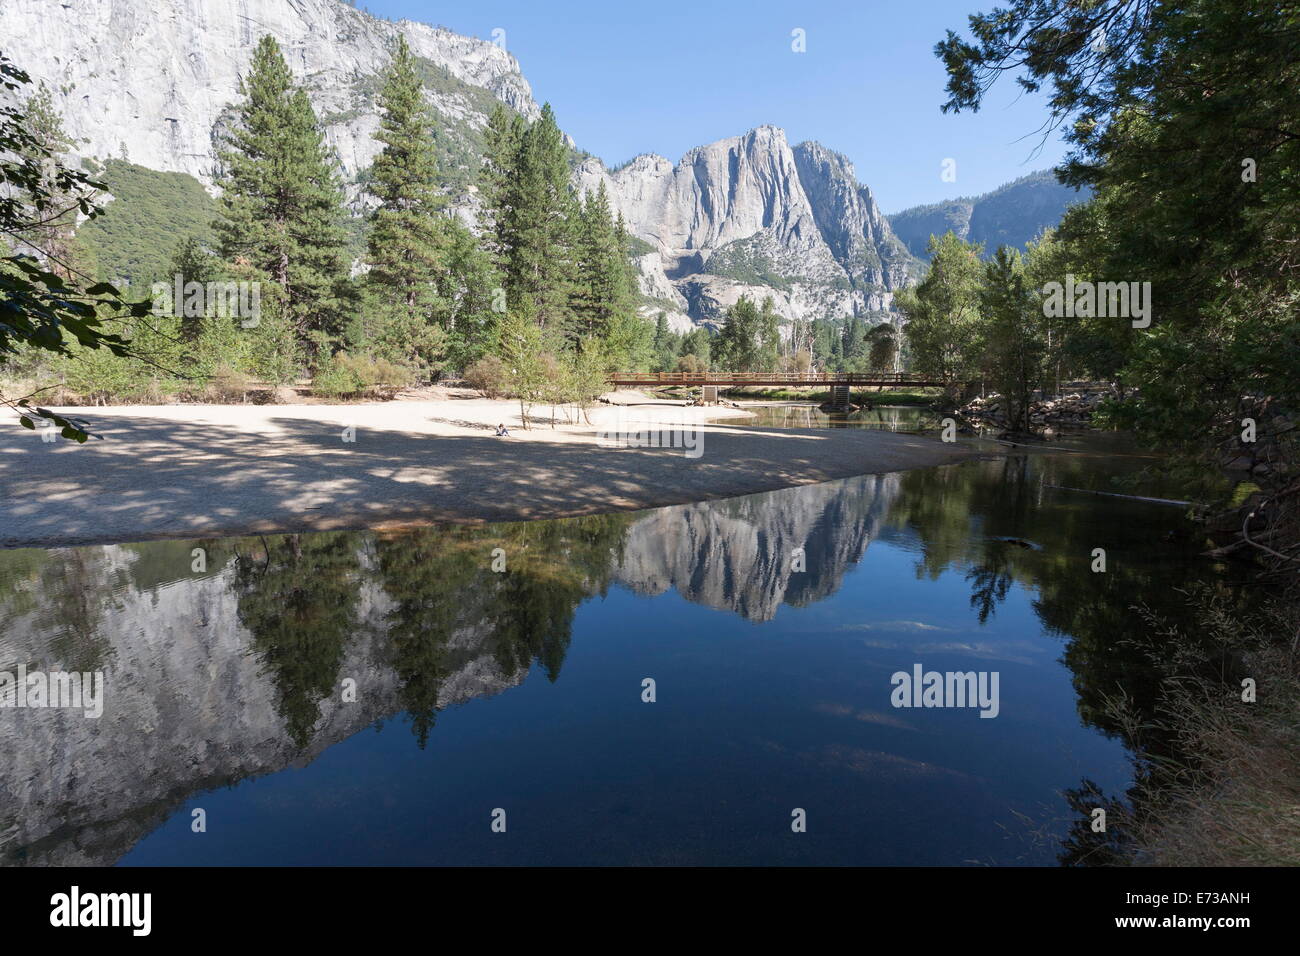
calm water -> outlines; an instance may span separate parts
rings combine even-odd
[[[1114,440],[1095,438],[1041,452],[894,475],[870,476],[734,499],[585,519],[392,533],[337,533],[0,552],[0,669],[103,670],[108,690],[101,719],[61,710],[0,710],[0,857],[5,863],[240,864],[1056,864],[1082,823],[1070,795],[1087,781],[1122,794],[1133,771],[1103,702],[1119,690],[1149,695],[1153,676],[1128,639],[1145,632],[1136,605],[1179,614],[1176,588],[1211,571],[1178,536],[1180,509],[1046,487],[1113,489],[1110,478],[1152,463]],[[894,708],[891,674],[923,670],[998,672],[1000,713],[988,720],[971,708]],[[924,427],[917,411],[882,409],[862,416],[867,427]],[[1091,572],[1092,549],[1106,549],[1107,573]],[[791,832],[794,809],[806,811],[807,832]],[[505,810],[506,833],[490,829],[496,809]],[[644,679],[654,680],[655,702],[642,701]],[[197,809],[206,815],[206,832],[192,832]],[[1136,493],[1168,492],[1148,481]]]

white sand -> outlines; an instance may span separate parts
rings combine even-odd
[[[742,494],[855,475],[947,463],[975,454],[968,448],[917,436],[853,429],[817,430],[770,429],[748,424],[750,414],[736,409],[688,407],[622,391],[590,410],[591,424],[567,422],[562,408],[553,428],[550,409],[537,406],[532,430],[518,428],[519,403],[476,398],[335,405],[184,405],[62,409],[87,420],[91,431],[103,436],[81,445],[61,439],[51,443],[0,416],[0,547],[41,546],[264,532],[395,526],[420,523],[525,520],[625,510]],[[610,447],[596,431],[638,432],[653,425],[678,447]],[[512,436],[498,439],[493,429],[504,421]]]

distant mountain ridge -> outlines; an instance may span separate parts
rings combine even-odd
[[[1057,226],[1068,205],[1088,199],[1087,194],[1059,183],[1051,170],[1040,170],[1021,177],[980,196],[959,198],[910,208],[888,217],[892,230],[913,255],[928,260],[927,245],[931,235],[941,235],[950,230],[964,240],[983,243],[985,256],[992,255],[1001,244],[1022,248],[1045,229]]]
[[[674,327],[719,323],[725,310],[742,296],[758,299],[771,296],[778,312],[787,319],[853,316],[889,312],[895,292],[915,279],[921,265],[896,237],[868,187],[859,183],[849,159],[813,141],[790,146],[782,129],[762,125],[747,132],[692,149],[675,164],[661,156],[646,153],[609,171],[595,157],[580,164],[575,176],[579,191],[590,192],[604,185],[614,208],[623,215],[631,234],[646,244],[638,258],[643,293],[667,313]]]
[[[376,92],[393,40],[404,35],[417,57],[428,100],[439,123],[434,142],[454,209],[473,226],[479,207],[477,184],[487,117],[499,102],[532,121],[541,112],[515,58],[495,43],[412,21],[390,22],[336,0],[4,0],[0,8],[0,42],[18,65],[49,86],[80,158],[111,162],[123,186],[120,210],[93,229],[105,270],[115,279],[139,274],[168,255],[152,226],[166,221],[177,242],[207,227],[157,209],[189,187],[158,174],[191,175],[210,190],[217,170],[217,147],[239,101],[238,83],[262,34],[276,37],[294,74],[307,90],[348,184],[350,206],[361,213],[371,200],[364,187],[378,149]],[[772,300],[785,320],[860,317],[878,321],[892,311],[894,294],[924,275],[928,235],[950,229],[995,248],[1001,241],[1020,245],[1057,220],[1075,194],[1038,172],[980,197],[959,199],[885,216],[847,158],[816,142],[791,143],[776,126],[763,126],[692,149],[677,162],[646,153],[612,169],[575,150],[573,184],[584,193],[605,184],[613,208],[623,215],[632,237],[646,316],[663,311],[677,330],[720,323],[728,307],[743,297]]]

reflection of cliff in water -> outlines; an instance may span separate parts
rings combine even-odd
[[[11,670],[21,660],[34,670],[105,670],[105,710],[97,721],[73,711],[10,709],[0,714],[0,859],[7,863],[112,863],[198,792],[310,762],[324,750],[368,727],[404,713],[422,747],[441,709],[518,684],[534,663],[553,681],[560,675],[576,607],[615,580],[642,594],[677,588],[687,599],[763,621],[783,602],[804,605],[833,593],[876,533],[898,490],[898,476],[874,476],[766,494],[626,515],[470,528],[275,536],[204,542],[206,570],[192,571],[192,542],[0,552],[0,663]],[[803,547],[806,572],[791,572],[794,549]],[[504,573],[492,569],[497,553],[505,562]],[[343,699],[354,680],[355,702]]]
[[[646,515],[630,527],[615,580],[641,594],[660,594],[672,588],[688,600],[714,608],[730,610],[756,623],[773,619],[781,603],[802,607],[832,595],[875,537],[899,492],[899,475],[885,473],[731,499],[662,508]],[[795,570],[795,555],[802,548],[804,571]]]
[[[361,730],[405,711],[422,746],[439,709],[518,684],[535,660],[553,680],[563,661],[574,611],[581,601],[603,589],[628,517],[611,516],[569,521],[382,535],[336,533],[206,542],[208,571],[191,573],[190,542],[0,553],[0,669],[104,669],[103,717],[88,720],[80,711],[5,708],[0,716],[0,861],[9,864],[111,864],[196,793],[306,763]],[[506,553],[507,572],[491,568],[494,547]],[[348,680],[355,681],[355,701],[343,699]]]
[[[468,528],[256,537],[205,542],[206,570],[192,571],[192,542],[175,542],[57,550],[0,551],[0,669],[105,670],[105,711],[99,721],[59,710],[0,710],[0,863],[111,864],[198,793],[305,763],[361,730],[404,714],[418,746],[430,737],[440,710],[518,684],[534,665],[551,681],[561,674],[577,607],[615,582],[643,595],[675,590],[688,600],[760,622],[773,619],[781,605],[804,606],[833,595],[879,534],[913,558],[920,579],[956,573],[968,581],[972,621],[993,621],[1011,588],[1029,588],[1043,631],[1063,639],[1083,721],[1110,735],[1123,735],[1104,705],[1121,690],[1142,707],[1158,689],[1161,670],[1133,643],[1147,628],[1140,604],[1176,615],[1177,589],[1199,575],[1188,549],[1161,543],[1180,523],[1177,511],[1088,495],[1052,496],[1051,483],[1086,488],[1109,462],[1063,454],[1033,461],[1023,456],[892,475],[871,476],[639,513]],[[1091,548],[1104,547],[1113,560],[1105,575],[1089,570]],[[355,680],[355,702],[343,700]],[[793,569],[800,548],[804,571]]]

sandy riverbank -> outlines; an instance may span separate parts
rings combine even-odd
[[[943,464],[975,455],[970,448],[922,437],[867,430],[772,429],[749,424],[747,412],[724,408],[689,408],[622,391],[607,397],[620,404],[593,407],[590,423],[550,425],[550,408],[535,408],[540,421],[529,432],[518,428],[518,403],[475,399],[336,405],[184,405],[70,409],[103,438],[80,445],[60,439],[51,443],[0,415],[0,547],[47,546],[238,534],[396,526],[425,523],[529,520],[636,509],[751,493],[850,476]],[[597,429],[637,430],[650,425],[698,429],[698,458],[678,448],[614,448],[601,444]],[[511,438],[497,438],[492,430],[499,421],[511,426]]]

